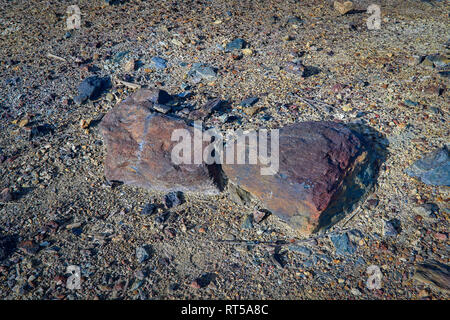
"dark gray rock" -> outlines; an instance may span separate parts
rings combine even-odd
[[[312,66],[306,66],[300,61],[295,60],[297,61],[291,61],[286,63],[285,68],[286,71],[290,73],[296,74],[302,77],[303,78],[307,78],[314,75],[319,74],[321,70],[319,68]]]
[[[239,104],[243,107],[249,107],[253,105],[257,102],[258,102],[259,98],[255,97],[250,97],[245,99]]]
[[[142,263],[149,259],[150,255],[149,248],[146,246],[141,246],[136,248],[136,257],[139,263]]]
[[[4,260],[10,256],[15,250],[17,245],[15,237],[11,236],[4,236],[0,235],[0,261]]]
[[[199,79],[213,80],[217,75],[216,69],[206,64],[200,63],[194,63],[188,73],[188,75],[194,78]]]
[[[164,59],[160,57],[153,57],[151,60],[153,64],[157,69],[162,69],[160,70],[167,68],[167,60]]]
[[[450,78],[450,71],[443,71],[439,72],[439,75],[445,78]]]
[[[401,233],[402,228],[401,227],[401,221],[395,218],[384,222],[384,236],[389,237],[394,237]]]
[[[225,50],[225,51],[230,52],[236,50],[240,50],[244,48],[246,44],[245,40],[241,39],[242,38],[238,38],[236,39],[235,39],[226,45]]]
[[[417,178],[426,184],[431,185],[446,186],[450,186],[450,160],[448,146],[444,146],[443,148],[435,151],[431,153],[427,154],[422,158],[418,160],[412,165],[404,171],[410,176]]]
[[[82,104],[89,99],[92,100],[98,99],[103,92],[107,90],[111,87],[111,81],[109,77],[101,78],[97,76],[93,76],[85,79],[80,84],[78,92],[78,96],[74,97],[74,101],[78,104]]]
[[[155,213],[158,207],[157,205],[152,203],[149,203],[145,205],[141,212],[141,214],[146,215],[151,215]]]
[[[348,233],[344,233],[342,234],[334,235],[330,237],[332,242],[334,245],[336,250],[336,254],[339,255],[349,255],[353,254],[356,250],[356,246],[350,239]]]
[[[169,208],[176,207],[184,202],[184,197],[182,192],[169,192],[165,197],[165,203],[168,209]]]
[[[4,188],[0,193],[0,202],[9,202],[13,200],[13,194],[9,188]]]
[[[217,99],[213,99],[209,101],[204,105],[198,109],[193,111],[189,114],[189,118],[193,120],[203,120],[209,116],[212,113],[221,109],[225,102],[225,101],[222,100],[218,98]]]

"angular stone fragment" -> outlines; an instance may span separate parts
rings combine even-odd
[[[362,140],[348,128],[343,125],[332,122],[305,122],[287,126],[279,130],[279,171],[273,175],[261,175],[261,168],[266,167],[259,159],[256,165],[248,164],[230,164],[227,160],[222,166],[230,185],[229,191],[236,190],[231,195],[245,201],[250,197],[259,199],[267,209],[278,215],[301,233],[308,234],[331,225],[344,216],[361,197],[371,183],[375,170],[371,169],[366,171],[369,159]],[[248,142],[246,152],[249,153]],[[270,151],[270,141],[267,147]]]
[[[331,236],[330,238],[332,242],[336,249],[336,254],[339,255],[344,255],[353,254],[356,250],[356,246],[350,239],[348,233],[343,233],[345,234],[339,234]]]
[[[450,152],[447,145],[442,148],[428,154],[427,154],[422,158],[418,160],[409,167],[405,171],[409,176],[417,178],[423,182],[429,185],[450,186]]]
[[[295,17],[289,17],[287,20],[286,24],[289,25],[294,26],[292,27],[297,28],[299,26],[304,24],[304,20],[300,19],[302,18],[297,17],[293,16]]]
[[[246,44],[245,40],[241,39],[242,38],[237,38],[230,42],[226,45],[225,50],[226,52],[230,52],[234,50],[240,50],[244,48]]]
[[[178,141],[171,141],[172,133],[175,129],[186,129],[193,138],[193,128],[187,125],[183,120],[173,117],[164,115],[153,111],[153,105],[162,99],[160,90],[149,90],[143,89],[135,93],[105,115],[100,125],[100,129],[105,140],[108,153],[105,162],[105,175],[108,180],[122,181],[127,184],[144,187],[149,189],[167,192],[173,191],[192,192],[202,192],[208,194],[213,194],[219,191],[213,180],[214,166],[208,166],[204,164],[176,164],[172,162],[171,156],[174,145],[178,144]]]
[[[450,64],[450,59],[447,57],[443,55],[439,54],[431,54],[424,57],[423,60],[422,64],[423,64],[427,66],[438,68],[447,68]]]
[[[10,189],[8,188],[4,188],[0,193],[0,201],[3,202],[9,202],[13,200],[13,195]]]
[[[169,192],[165,197],[165,202],[167,207],[170,208],[177,206],[183,203],[183,194],[180,192]]]
[[[188,73],[188,76],[190,76],[199,80],[203,79],[212,80],[216,78],[217,74],[216,69],[206,64],[200,63],[193,63],[192,67]]]
[[[167,66],[167,61],[164,59],[160,57],[154,57],[151,59],[153,63],[157,69],[165,69]]]
[[[207,117],[213,112],[219,110],[222,106],[226,102],[218,98],[217,98],[207,102],[205,105],[200,108],[196,110],[195,110],[189,114],[189,118],[193,120],[203,120]]]
[[[307,78],[311,76],[319,74],[322,71],[318,68],[313,66],[306,66],[300,61],[291,61],[286,63],[285,68],[287,72],[299,75],[304,78]]]
[[[83,104],[87,99],[94,100],[99,98],[102,93],[111,87],[111,81],[109,77],[100,78],[96,76],[92,76],[87,78],[83,80],[79,86],[79,95],[74,97],[74,101],[78,104]]]
[[[134,94],[131,98],[135,100],[139,103],[144,103],[148,101],[149,101],[155,104],[164,104],[172,100],[172,98],[166,91],[154,88],[152,89],[146,89],[140,90],[134,93]]]
[[[334,1],[334,7],[339,13],[343,15],[347,13],[353,9],[353,3],[350,1],[346,1],[342,3],[337,1]]]

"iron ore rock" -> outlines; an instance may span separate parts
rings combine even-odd
[[[154,190],[168,192],[172,191],[193,192],[201,192],[207,194],[214,194],[220,192],[214,180],[215,167],[204,164],[175,164],[171,158],[172,150],[177,141],[171,141],[172,132],[176,129],[186,129],[193,138],[193,128],[189,126],[181,119],[156,112],[153,104],[162,103],[167,100],[166,94],[156,89],[143,89],[132,95],[105,115],[100,124],[100,128],[107,147],[107,155],[105,161],[105,175],[108,180],[121,182]]]
[[[233,198],[239,198],[245,202],[256,198],[269,210],[277,215],[301,233],[306,235],[330,226],[343,217],[361,197],[371,183],[374,171],[367,166],[368,157],[362,140],[352,131],[344,125],[327,121],[298,123],[284,127],[279,130],[279,171],[272,175],[262,175],[260,169],[268,166],[259,160],[256,165],[248,164],[229,164],[226,160],[222,167],[228,179],[230,192]],[[267,148],[270,149],[270,141]]]

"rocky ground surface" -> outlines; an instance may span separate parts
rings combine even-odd
[[[76,0],[81,12],[81,27],[77,30],[66,31],[67,6],[59,1],[12,1],[4,2],[0,8],[0,298],[5,299],[404,299],[449,299],[448,185],[430,185],[404,172],[416,160],[448,143],[449,1],[383,0],[375,1],[381,8],[381,30],[368,30],[366,9],[373,1],[353,1],[353,10],[341,16],[330,1],[149,1],[129,0],[112,6],[101,0]],[[224,110],[211,113],[205,124],[222,129],[276,128],[299,121],[330,120],[368,125],[383,137],[379,142],[387,152],[374,189],[357,210],[325,233],[303,238],[273,214],[262,220],[259,206],[236,204],[227,190],[217,195],[179,197],[105,181],[103,167],[106,152],[98,123],[108,111],[135,91],[138,86],[160,88],[182,99],[180,113],[189,114],[214,97],[229,101]],[[80,82],[93,75],[110,78],[110,85],[89,96],[78,95]],[[81,290],[67,288],[67,266],[81,267]]]

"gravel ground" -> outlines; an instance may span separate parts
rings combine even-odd
[[[381,30],[367,30],[367,8],[372,1],[354,1],[354,10],[341,16],[329,1],[310,0],[300,1],[145,1],[133,0],[111,6],[100,0],[56,1],[11,1],[4,2],[0,8],[0,191],[8,187],[14,198],[0,202],[0,298],[10,299],[448,299],[448,290],[418,280],[414,275],[417,265],[432,259],[448,265],[449,187],[429,186],[409,177],[403,171],[415,160],[449,142],[447,74],[441,68],[427,64],[423,56],[449,53],[449,1],[378,0],[382,13]],[[104,146],[97,125],[102,116],[135,89],[121,85],[119,80],[180,94],[189,84],[191,95],[186,101],[194,108],[217,96],[230,102],[225,114],[214,113],[206,123],[224,129],[275,127],[306,120],[335,120],[368,125],[385,137],[379,141],[387,155],[374,190],[351,218],[343,220],[326,233],[303,239],[274,215],[250,226],[246,218],[259,207],[235,205],[227,191],[217,196],[185,196],[185,203],[169,209],[164,207],[164,195],[128,186],[111,184],[103,177]],[[93,74],[112,77],[113,87],[96,100],[78,106],[73,100],[83,79]],[[205,63],[216,69],[217,77],[199,80],[187,75],[193,63]],[[67,5],[76,3],[81,10],[81,29],[66,32]],[[81,290],[66,288],[67,266],[80,266],[82,275]],[[369,289],[367,268],[375,264],[382,274],[380,289]],[[305,78],[285,68],[298,59],[314,73]],[[226,53],[223,48],[236,37],[246,40],[246,49]],[[251,112],[242,108],[239,102],[248,97],[260,98]],[[157,215],[146,215],[140,211],[149,203],[161,204]],[[151,60],[155,55],[167,60],[167,67],[159,70]],[[129,70],[130,60],[135,60],[135,70]]]

